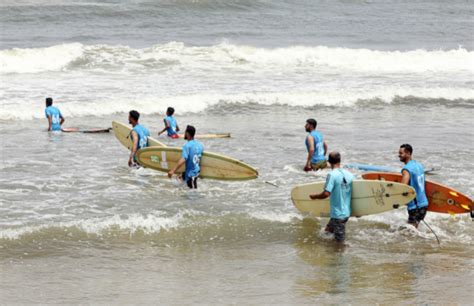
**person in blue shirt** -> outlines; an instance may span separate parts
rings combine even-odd
[[[399,160],[405,164],[401,171],[402,175],[401,183],[412,186],[416,192],[416,198],[408,204],[407,208],[408,210],[408,223],[411,224],[417,228],[419,224],[426,216],[428,205],[428,201],[425,190],[425,180],[424,167],[418,162],[412,159],[413,147],[409,144],[402,144],[399,149]]]
[[[60,131],[61,127],[65,120],[60,111],[57,107],[52,106],[53,102],[52,98],[48,97],[47,99],[46,97],[46,104],[45,115],[48,120],[48,131]]]
[[[129,113],[129,122],[133,127],[130,133],[133,143],[128,163],[129,167],[135,166],[137,163],[136,156],[136,152],[140,149],[147,147],[148,143],[148,138],[150,134],[148,129],[138,123],[140,115],[138,111],[132,109]]]
[[[192,189],[197,189],[197,179],[200,173],[200,162],[202,157],[203,151],[203,145],[194,139],[196,131],[193,126],[187,125],[185,133],[185,138],[187,142],[182,149],[182,156],[174,168],[169,171],[168,174],[169,178],[171,178],[178,168],[185,164],[185,171],[183,174],[183,179],[187,184],[188,187]]]
[[[328,160],[332,170],[327,176],[324,191],[318,194],[309,195],[311,199],[324,199],[330,196],[330,220],[327,225],[325,230],[330,233],[334,233],[336,241],[341,242],[345,241],[345,225],[351,214],[351,207],[352,185],[354,177],[349,171],[341,168],[341,156],[339,152],[330,152]]]
[[[181,131],[180,130],[176,120],[173,116],[174,112],[175,112],[174,108],[170,107],[167,108],[166,115],[167,115],[164,119],[165,128],[163,130],[158,133],[158,135],[160,135],[166,131],[169,138],[180,138],[177,132]]]
[[[317,121],[314,119],[309,119],[306,121],[305,128],[306,132],[308,132],[305,142],[308,152],[307,160],[304,169],[307,172],[313,170],[317,171],[317,170],[326,168],[327,164],[325,156],[327,151],[327,145],[323,138],[323,136],[320,132],[316,131]]]

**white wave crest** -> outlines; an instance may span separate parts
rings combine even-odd
[[[474,72],[474,52],[461,48],[450,50],[379,51],[366,49],[332,48],[324,46],[294,46],[273,49],[223,43],[211,46],[187,46],[179,42],[172,42],[141,49],[136,49],[125,46],[68,44],[52,46],[47,48],[11,49],[0,51],[0,65],[2,73],[36,73],[40,72],[82,69],[98,69],[107,71],[116,69],[140,71],[144,73],[151,69],[171,69],[175,65],[191,70],[211,70],[230,69],[265,70],[324,69],[363,72],[391,73],[456,72]]]
[[[132,234],[139,230],[143,231],[147,234],[160,232],[162,230],[167,230],[178,227],[183,218],[182,213],[172,217],[167,217],[159,215],[150,214],[145,216],[137,214],[135,214],[126,217],[126,218],[116,215],[108,217],[82,220],[65,222],[56,222],[35,226],[28,226],[17,228],[4,229],[0,231],[0,239],[6,239],[13,240],[18,239],[25,235],[32,234],[52,228],[59,228],[63,229],[72,228],[77,228],[86,233],[89,234],[101,235],[104,231],[114,228],[121,230],[126,230]]]
[[[63,69],[70,63],[81,56],[83,53],[83,46],[77,42],[72,44],[66,44],[43,48],[39,48],[23,49],[17,48],[0,51],[0,69],[1,73],[37,73],[47,71],[58,71]]]
[[[385,87],[379,89],[361,88],[331,89],[307,92],[257,93],[243,93],[234,95],[218,94],[206,94],[184,95],[165,97],[144,97],[138,100],[132,100],[119,97],[105,100],[83,101],[68,101],[67,103],[55,102],[55,106],[59,107],[64,117],[106,116],[118,113],[126,113],[132,109],[136,109],[141,113],[147,115],[161,113],[171,104],[182,113],[197,113],[222,104],[242,104],[253,103],[266,106],[273,105],[286,105],[298,107],[309,107],[317,105],[332,106],[352,106],[359,101],[369,101],[374,100],[390,104],[396,97],[414,97],[426,99],[445,99],[449,100],[464,99],[474,99],[474,90],[462,88],[413,88]],[[44,105],[33,101],[26,103],[21,100],[17,102],[9,101],[14,106],[0,108],[0,120],[27,120],[44,118]]]

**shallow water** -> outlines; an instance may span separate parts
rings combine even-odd
[[[429,119],[423,106],[391,105],[373,109],[363,106],[344,108],[295,109],[288,107],[261,107],[255,105],[244,110],[240,107],[217,108],[204,114],[176,116],[180,124],[193,122],[201,132],[232,132],[231,139],[202,140],[206,150],[228,154],[259,168],[261,179],[245,182],[223,182],[201,179],[198,192],[191,191],[158,173],[148,169],[131,170],[126,166],[128,153],[111,134],[52,134],[44,132],[44,120],[25,121],[20,134],[15,126],[1,124],[5,137],[21,136],[28,149],[18,150],[17,144],[7,142],[3,147],[2,172],[1,240],[2,292],[3,301],[24,303],[56,301],[66,303],[113,301],[126,303],[162,301],[168,303],[183,301],[190,303],[311,303],[427,303],[448,302],[468,303],[472,296],[465,286],[472,282],[472,268],[473,234],[472,221],[465,215],[455,220],[447,215],[429,214],[426,220],[441,239],[441,247],[425,226],[421,224],[419,232],[405,225],[407,214],[402,210],[352,220],[347,224],[347,247],[337,248],[331,239],[322,233],[326,220],[303,217],[293,206],[289,197],[291,186],[324,178],[326,172],[307,174],[300,170],[305,157],[304,140],[304,120],[315,115],[331,149],[341,150],[344,162],[363,162],[400,167],[397,157],[398,145],[409,139],[415,149],[415,157],[427,166],[441,167],[433,179],[472,195],[474,187],[466,178],[472,171],[472,133],[467,131],[447,147],[436,148],[437,141],[425,135],[436,135],[437,139],[448,139],[471,120],[469,113],[442,106],[431,107]],[[114,119],[123,120],[125,113],[111,117],[71,118],[70,125],[107,126]],[[143,116],[143,122],[156,132],[160,124],[159,116]],[[441,280],[447,291],[442,298],[434,296]],[[398,125],[386,126],[390,118],[399,118]],[[163,140],[171,144],[183,144],[182,140]],[[417,134],[410,132],[416,122]],[[443,119],[446,126],[434,124]],[[26,294],[21,288],[31,288]]]

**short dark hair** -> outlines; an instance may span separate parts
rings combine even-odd
[[[407,151],[411,154],[413,153],[413,149],[411,145],[409,144],[403,144],[399,147],[402,148],[406,151]]]
[[[185,132],[189,134],[190,136],[194,138],[196,131],[196,130],[193,126],[189,125],[186,128]]]
[[[312,128],[316,128],[317,124],[317,121],[316,120],[311,118],[312,119],[307,119],[307,120],[306,122],[311,125],[314,127]]]
[[[53,103],[53,99],[51,97],[47,97],[49,98],[46,98],[46,106],[51,106]]]
[[[173,107],[168,107],[167,110],[167,114],[169,114],[171,116],[174,114],[175,110]]]
[[[340,163],[341,161],[341,156],[339,152],[335,151],[330,153],[329,153],[328,157],[328,161],[329,163],[334,165]]]
[[[139,112],[135,110],[131,110],[129,113],[130,117],[131,117],[136,121],[138,121],[140,116],[140,113]]]

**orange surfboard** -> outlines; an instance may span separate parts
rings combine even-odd
[[[438,183],[426,180],[425,187],[426,194],[429,202],[428,211],[440,213],[458,214],[469,213],[474,210],[473,201],[468,196],[457,191],[451,188]],[[369,172],[362,175],[363,179],[374,180],[384,180],[388,181],[401,182],[402,175],[397,173],[375,172]]]

